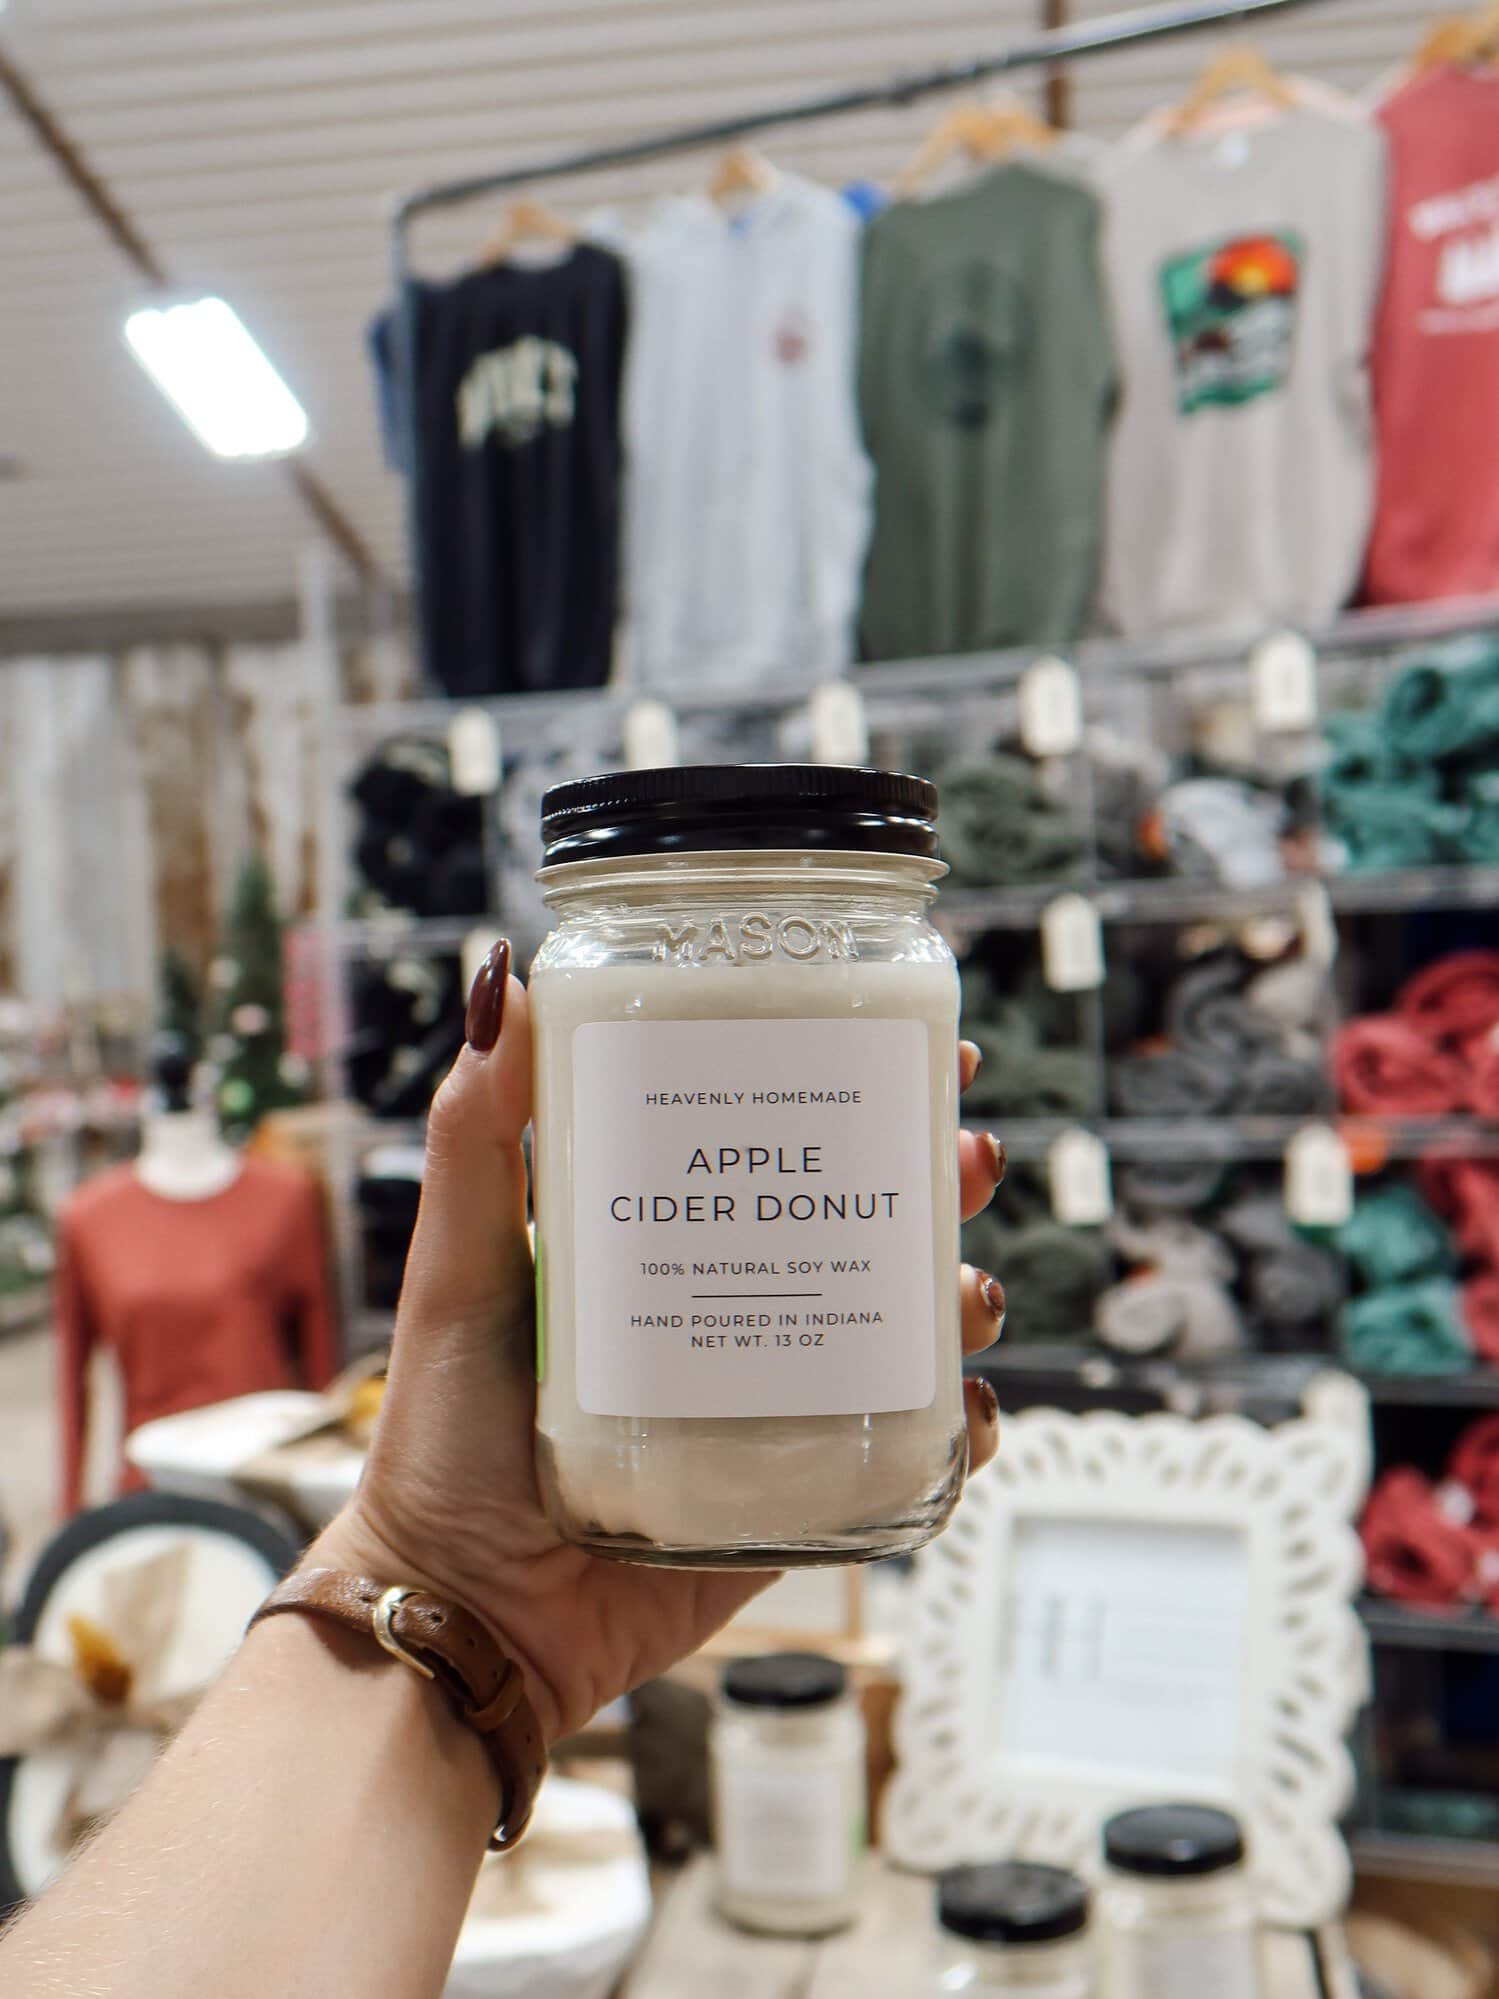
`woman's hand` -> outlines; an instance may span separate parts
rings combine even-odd
[[[525,991],[509,974],[509,947],[502,941],[481,970],[470,999],[466,1046],[431,1108],[421,1206],[400,1302],[388,1390],[364,1476],[354,1500],[320,1538],[311,1559],[391,1581],[410,1582],[470,1604],[493,1624],[527,1675],[529,1694],[550,1740],[578,1729],[600,1706],[691,1652],[770,1580],[764,1575],[655,1569],[600,1560],[562,1542],[543,1515],[534,1468],[535,1381],[532,1274],[522,1137],[531,1114],[531,1042]],[[961,1276],[964,1350],[979,1352],[1000,1335],[1005,1303],[997,1280],[964,1266]],[[960,1138],[961,1200],[965,1220],[988,1204],[1003,1173],[1003,1152],[993,1139],[966,1133]],[[998,1405],[986,1382],[965,1383],[972,1466],[986,1463],[997,1447]],[[977,1050],[963,1043],[961,1081],[966,1086],[977,1069]]]

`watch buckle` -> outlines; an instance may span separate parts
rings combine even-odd
[[[385,1589],[371,1612],[373,1636],[383,1649],[413,1669],[428,1681],[435,1681],[436,1676],[433,1670],[402,1643],[392,1630],[392,1618],[397,1608],[410,1596],[416,1593],[411,1587],[397,1585]]]

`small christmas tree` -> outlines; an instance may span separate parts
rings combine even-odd
[[[275,907],[273,883],[262,860],[254,857],[243,864],[225,922],[223,948],[209,975],[217,993],[218,1027],[209,1051],[217,1067],[216,1095],[222,1124],[230,1136],[246,1136],[268,1112],[305,1101],[305,1065],[285,1052],[281,923]]]
[[[189,962],[175,949],[167,948],[162,955],[159,974],[160,994],[159,1032],[178,1035],[186,1043],[193,1061],[200,1057],[202,1050],[202,1000],[197,976]]]

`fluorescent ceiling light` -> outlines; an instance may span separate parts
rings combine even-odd
[[[164,309],[145,309],[132,314],[125,325],[125,338],[139,361],[208,449],[223,458],[253,458],[287,453],[302,445],[308,434],[308,419],[300,404],[230,306],[220,298],[210,297]]]

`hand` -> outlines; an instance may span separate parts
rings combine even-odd
[[[431,1107],[422,1198],[399,1309],[388,1389],[364,1477],[353,1501],[321,1537],[310,1559],[392,1581],[410,1582],[467,1603],[491,1621],[526,1674],[530,1696],[550,1741],[577,1730],[600,1706],[694,1650],[771,1579],[763,1575],[654,1569],[601,1560],[562,1542],[543,1515],[534,1469],[535,1392],[532,1263],[527,1230],[527,1180],[520,1142],[531,1114],[531,1041],[525,990],[508,976],[509,947],[502,941],[479,974],[468,1011],[468,1043]],[[969,1353],[988,1347],[1002,1329],[1005,1299],[997,1281],[964,1265],[961,1273],[963,1342]],[[965,1220],[988,1204],[1003,1173],[1003,1151],[992,1138],[964,1133],[960,1140],[961,1200]],[[997,1446],[998,1410],[987,1383],[965,1383],[972,1467],[988,1461]],[[965,1087],[978,1068],[978,1050],[964,1043],[959,1078]]]

